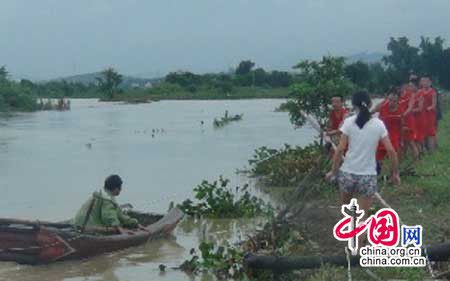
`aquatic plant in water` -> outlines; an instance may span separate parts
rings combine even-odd
[[[244,252],[238,247],[229,245],[221,246],[217,246],[211,242],[203,242],[198,246],[199,254],[196,249],[191,249],[191,259],[185,261],[179,268],[180,269],[187,273],[192,273],[196,274],[203,273],[211,273],[220,278],[220,280],[248,280],[244,271],[243,262]]]
[[[232,218],[253,217],[273,214],[273,210],[272,206],[261,199],[251,194],[248,190],[248,184],[241,187],[237,186],[233,189],[227,187],[229,180],[220,177],[219,180],[211,183],[205,180],[201,184],[194,188],[195,198],[197,202],[188,199],[178,206],[182,211],[189,215],[198,216],[203,216],[213,218]]]

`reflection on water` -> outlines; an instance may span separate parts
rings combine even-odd
[[[222,244],[226,241],[235,243],[243,241],[246,237],[245,235],[253,232],[257,229],[262,227],[265,221],[263,218],[251,219],[197,219],[191,218],[183,221],[179,224],[178,229],[182,231],[186,234],[192,235],[198,238],[199,242],[206,241],[214,241],[218,244]]]
[[[231,180],[231,186],[242,185],[253,182],[244,176],[236,175],[235,171],[246,166],[255,149],[261,146],[281,147],[286,143],[301,145],[311,142],[315,133],[313,129],[293,130],[287,114],[273,112],[282,100],[196,101],[167,101],[138,105],[123,105],[115,103],[103,103],[90,100],[73,100],[71,111],[65,112],[54,111],[19,114],[0,118],[0,217],[12,217],[58,221],[70,218],[91,193],[100,187],[105,176],[112,173],[119,173],[124,179],[123,193],[118,199],[120,203],[130,202],[139,210],[165,212],[170,201],[180,202],[192,195],[192,188],[204,180],[215,180],[221,175]],[[161,280],[190,280],[184,273],[170,270],[162,277],[157,266],[162,262],[170,267],[179,266],[189,255],[189,250],[198,246],[199,241],[206,239],[212,241],[239,240],[259,226],[257,221],[238,221],[216,220],[204,221],[186,220],[181,223],[174,233],[175,239],[153,241],[144,246],[83,261],[63,263],[37,267],[18,266],[8,263],[0,263],[0,280]],[[234,114],[244,113],[244,119],[219,129],[213,129],[212,121],[215,117],[223,116],[225,109]]]

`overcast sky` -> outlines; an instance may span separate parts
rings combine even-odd
[[[303,58],[318,58],[324,54],[347,55],[362,52],[386,52],[386,44],[391,36],[408,36],[415,44],[422,35],[433,37],[440,36],[450,39],[450,0],[236,0],[28,0],[0,0],[0,65],[6,65],[15,78],[24,77],[35,79],[46,79],[82,73],[93,72],[112,65],[124,74],[144,76],[158,76],[174,70],[190,70],[199,73],[225,71],[244,59],[251,59],[260,66],[270,69],[287,69]]]

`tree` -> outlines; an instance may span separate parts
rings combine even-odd
[[[293,68],[300,70],[300,82],[291,86],[291,97],[289,101],[289,112],[292,123],[298,126],[304,125],[306,121],[302,112],[313,116],[318,122],[322,129],[325,130],[330,110],[330,99],[335,95],[341,95],[345,97],[354,88],[351,82],[345,76],[345,65],[344,58],[340,57],[325,56],[321,61],[302,61]]]
[[[244,75],[249,74],[251,70],[252,70],[255,65],[255,63],[249,60],[244,60],[246,61],[241,61],[237,68],[235,72],[236,75]]]
[[[421,69],[420,74],[424,74],[432,76],[437,78],[441,76],[442,69],[444,68],[443,62],[444,50],[443,43],[444,45],[444,40],[440,37],[436,37],[433,43],[429,38],[421,37],[421,42],[419,46],[420,50],[420,67]]]
[[[262,68],[258,68],[252,71],[252,81],[255,86],[263,86],[267,84],[267,79],[268,75],[266,71]]]
[[[27,79],[21,79],[20,81],[20,85],[25,88],[33,89],[35,86],[33,82]]]
[[[378,93],[376,94],[384,93],[390,86],[390,80],[388,74],[382,64],[378,62],[376,63],[369,64],[369,74],[370,78],[369,81],[367,85],[368,91],[371,93]]]
[[[74,85],[69,83],[65,80],[64,79],[61,83],[61,88],[63,95],[63,97],[71,97],[73,95],[74,89]]]
[[[122,75],[117,72],[112,68],[108,68],[101,72],[102,77],[97,77],[96,80],[98,81],[98,85],[100,90],[107,98],[111,100],[114,99],[114,96],[117,91],[119,86],[122,81]]]
[[[345,73],[348,78],[357,86],[362,89],[364,88],[368,89],[367,88],[370,78],[369,65],[366,63],[361,61],[357,61],[357,62],[345,65]]]
[[[224,93],[229,93],[233,90],[233,86],[232,82],[228,81],[219,81],[213,86],[221,92]]]
[[[269,76],[268,79],[268,84],[272,87],[287,87],[291,85],[293,81],[292,76],[288,72],[282,71],[272,71]]]
[[[0,111],[7,110],[31,111],[36,109],[36,98],[32,87],[27,83],[23,83],[24,79],[22,82],[18,83],[17,82],[8,80],[8,73],[6,67],[2,66],[0,69]],[[32,84],[29,80],[28,82]]]
[[[7,81],[8,76],[8,72],[5,66],[1,66],[0,69],[0,83],[3,83]]]
[[[450,89],[450,48],[449,48],[445,50],[444,50],[443,54],[442,61],[443,66],[441,70],[439,81],[444,88],[449,89]]]
[[[195,92],[197,87],[202,83],[202,77],[193,73],[189,72],[173,72],[166,75],[165,80],[167,82],[173,84],[177,84],[182,87],[190,91],[191,92]],[[204,78],[207,79],[209,78]]]
[[[409,45],[409,40],[405,37],[401,37],[397,39],[391,37],[387,47],[391,54],[383,57],[383,62],[387,65],[393,84],[400,84],[405,82],[411,72],[417,73],[419,69],[420,65],[419,48],[415,47]]]
[[[241,75],[237,75],[233,80],[236,85],[244,87],[248,87],[253,85],[254,83],[254,76],[252,72],[249,73]]]

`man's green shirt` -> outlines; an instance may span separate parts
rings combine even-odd
[[[137,220],[128,216],[124,214],[112,195],[105,191],[99,190],[101,191],[94,192],[92,197],[83,204],[81,208],[77,213],[73,220],[73,224],[79,227],[82,227],[93,199],[94,200],[94,204],[86,225],[87,227],[91,226],[114,227],[135,227],[139,224]]]

